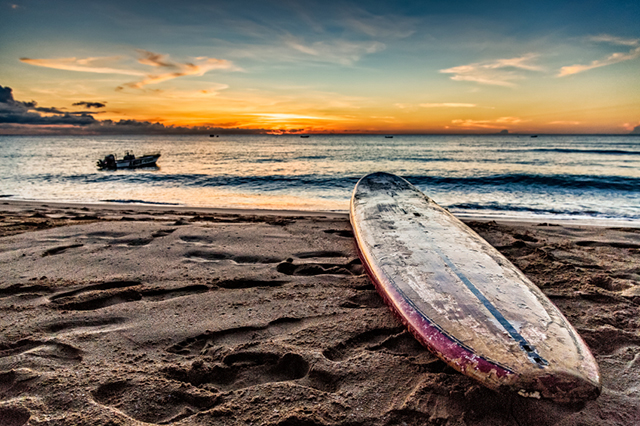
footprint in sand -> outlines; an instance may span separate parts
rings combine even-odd
[[[277,263],[281,261],[281,258],[277,258],[273,257],[256,255],[235,255],[231,253],[223,252],[219,251],[202,249],[203,250],[191,250],[186,253],[185,258],[190,261],[207,262],[232,261],[238,264],[262,264]]]
[[[204,245],[213,243],[214,239],[212,237],[200,235],[183,235],[179,237],[181,241],[187,243]]]
[[[90,310],[96,310],[110,306],[144,299],[155,302],[210,291],[210,287],[206,285],[191,285],[177,288],[143,287],[140,281],[111,281],[82,287],[78,289],[56,294],[50,297],[50,301],[54,303],[58,309],[83,311]]]
[[[311,365],[302,355],[287,351],[285,346],[280,346],[278,340],[286,340],[299,333],[307,332],[323,322],[323,318],[315,317],[298,319],[285,317],[271,322],[266,325],[241,327],[205,333],[185,340],[168,348],[167,352],[184,356],[188,359],[204,356],[193,361],[189,367],[181,366],[170,367],[164,370],[164,374],[169,378],[214,391],[230,391],[285,381],[295,381],[300,385],[316,389],[323,392],[338,392],[343,378],[334,372],[323,363]],[[252,349],[246,349],[249,344]]]
[[[332,361],[341,361],[349,358],[357,354],[366,350],[374,350],[380,348],[385,341],[404,332],[404,327],[393,327],[391,328],[379,328],[363,332],[333,346],[324,350],[323,355],[328,359]]]
[[[640,345],[640,337],[635,333],[614,327],[610,325],[604,325],[594,329],[580,328],[578,330],[581,336],[586,342],[595,355],[609,355],[614,352],[623,347]]]
[[[193,363],[190,369],[171,367],[165,370],[167,377],[197,386],[210,385],[220,391],[231,391],[269,383],[296,380],[305,377],[309,371],[309,364],[300,354],[290,353],[280,354],[256,350],[258,351],[244,351],[234,352],[224,357],[221,363],[206,364],[202,362]]]
[[[263,280],[241,279],[231,279],[229,280],[222,280],[215,283],[218,287],[228,289],[242,289],[262,287],[279,287],[289,283],[291,281],[275,280]]]
[[[22,296],[33,295],[34,297],[41,296],[44,294],[53,292],[51,288],[46,286],[37,284],[33,285],[25,285],[21,283],[19,284],[15,284],[5,288],[0,288],[0,298],[12,296]]]
[[[81,328],[86,328],[105,327],[124,323],[128,319],[121,317],[82,317],[78,318],[74,318],[69,320],[56,320],[43,325],[44,330],[51,333],[56,333]]]
[[[130,247],[141,246],[145,246],[151,243],[154,239],[164,237],[174,232],[177,228],[170,228],[168,229],[161,229],[153,233],[148,237],[143,237],[130,234],[131,233],[112,231],[104,231],[94,232],[79,236],[80,238],[84,238],[91,242],[107,242],[112,245],[117,246]]]
[[[24,394],[30,390],[34,384],[39,381],[40,376],[41,375],[30,369],[26,368],[19,368],[0,373],[0,400],[8,400],[14,397]]]
[[[82,351],[70,345],[53,340],[47,341],[41,341],[28,339],[24,339],[14,343],[0,348],[0,368],[25,366],[25,361],[48,364],[52,363],[65,364],[75,364],[82,361]]]
[[[0,407],[0,424],[3,426],[21,426],[27,424],[31,416],[29,411],[25,408],[19,407]]]
[[[167,348],[167,352],[188,356],[193,355],[207,355],[210,351],[214,351],[218,347],[236,347],[251,342],[257,342],[263,340],[273,340],[274,336],[287,336],[318,322],[320,320],[316,318],[303,319],[283,317],[270,322],[266,325],[260,326],[248,326],[208,332],[186,339]]]
[[[159,378],[145,376],[138,378],[109,382],[102,384],[92,391],[91,395],[98,404],[111,407],[138,421],[157,424],[166,424],[178,421],[213,407],[218,402],[218,396],[210,392],[180,383]]]
[[[354,238],[354,233],[350,230],[340,230],[331,229],[323,231],[324,233],[336,235],[345,238]]]
[[[44,251],[42,255],[42,257],[50,256],[60,254],[65,252],[70,249],[77,248],[84,246],[84,244],[79,243],[77,244],[73,244],[55,247]]]
[[[376,289],[363,289],[357,292],[354,296],[349,297],[348,300],[341,304],[341,307],[348,308],[356,309],[369,308],[382,308],[385,306],[383,300],[375,290]]]
[[[276,268],[278,272],[288,275],[308,276],[325,275],[333,274],[334,275],[362,275],[364,271],[360,261],[357,258],[345,264],[331,263],[294,263],[292,258],[279,264]]]

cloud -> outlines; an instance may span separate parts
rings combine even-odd
[[[155,53],[141,49],[136,49],[139,55],[138,62],[142,64],[150,65],[156,67],[161,67],[173,69],[179,69],[179,65],[169,59],[169,55]]]
[[[586,65],[577,64],[569,66],[565,66],[561,68],[558,77],[563,77],[569,75],[575,74],[597,68],[614,64],[621,62],[635,59],[640,57],[640,47],[631,50],[627,53],[618,52],[614,53],[603,59],[599,60],[593,60],[590,64]]]
[[[84,106],[88,108],[102,108],[106,106],[106,103],[98,102],[91,102],[81,101],[71,104],[74,106]]]
[[[0,123],[5,124],[54,125],[63,125],[84,126],[97,122],[94,118],[85,112],[65,112],[55,108],[37,107],[36,101],[26,102],[18,101],[14,99],[11,88],[0,86]],[[43,116],[39,112],[55,114],[51,116]]]
[[[319,41],[308,44],[303,40],[288,33],[283,39],[285,44],[290,48],[302,53],[312,56],[319,61],[335,63],[350,66],[361,59],[364,55],[376,53],[385,49],[386,45],[380,42],[374,41],[351,41],[341,40]]]
[[[542,67],[531,63],[538,55],[531,53],[519,57],[474,63],[440,70],[441,73],[452,74],[451,79],[457,81],[469,81],[484,84],[511,87],[515,86],[514,80],[520,80],[525,78],[522,74],[517,72],[517,70],[535,71],[543,71]]]
[[[236,71],[240,70],[230,61],[222,59],[203,57],[198,57],[192,62],[175,62],[168,55],[151,52],[146,50],[138,49],[137,63],[145,66],[167,71],[158,73],[154,71],[136,69],[131,65],[127,66],[126,62],[131,62],[131,58],[127,58],[120,56],[108,57],[70,58],[42,59],[20,58],[22,62],[37,66],[71,71],[138,76],[143,77],[140,81],[122,84],[118,89],[126,87],[135,88],[141,88],[150,84],[155,84],[185,76],[201,76],[212,70],[221,69]]]
[[[553,121],[548,123],[548,124],[555,125],[578,125],[582,123],[579,121],[564,121],[560,120],[558,121]]]
[[[415,33],[415,28],[419,22],[418,18],[394,15],[375,15],[363,9],[353,9],[344,13],[342,19],[346,29],[365,34],[371,37],[389,39],[399,39],[409,37]]]
[[[203,126],[189,127],[166,125],[156,122],[132,120],[96,120],[90,113],[81,111],[71,112],[66,112],[56,108],[37,107],[36,101],[22,102],[13,98],[12,88],[0,86],[0,134],[142,134],[210,134],[214,133],[253,134],[267,133],[272,130],[263,128],[245,129],[237,127],[227,128],[212,126]],[[45,112],[53,115],[44,116],[39,112]],[[77,102],[86,106],[90,102]]]
[[[79,59],[74,57],[68,58],[46,59],[42,59],[20,58],[20,61],[32,65],[63,70],[107,74],[116,74],[140,76],[146,75],[142,71],[120,68],[115,68],[105,65],[121,62],[123,58],[119,56],[114,57],[94,57]]]
[[[635,127],[634,128],[630,133],[631,134],[639,134],[640,136],[640,125],[639,125]]]
[[[603,34],[596,36],[592,36],[587,39],[591,40],[589,41],[611,43],[609,44],[628,46],[636,46],[640,45],[640,39],[627,39],[620,37],[613,36],[611,35]]]
[[[144,79],[140,81],[126,84],[123,86],[134,88],[141,88],[146,85],[151,84],[156,84],[176,78],[190,75],[201,76],[210,71],[216,69],[232,69],[237,70],[230,61],[221,59],[202,57],[195,58],[196,62],[189,62],[181,63],[172,61],[168,55],[164,55],[140,49],[137,50],[139,56],[138,61],[140,64],[147,65],[157,68],[161,68],[169,70],[169,72],[160,74],[146,74]]]
[[[505,117],[501,117],[494,120],[486,120],[458,119],[452,120],[452,125],[457,127],[470,128],[504,129],[505,125],[517,125],[530,120],[523,120],[517,117],[511,117],[507,116]]]
[[[303,120],[335,120],[335,117],[327,118],[329,117],[324,117],[301,115],[296,114],[276,113],[254,113],[246,115],[257,116],[265,120],[272,121],[280,121]]]
[[[424,104],[419,104],[420,107],[427,108],[473,108],[477,106],[476,104],[468,103],[422,103]]]

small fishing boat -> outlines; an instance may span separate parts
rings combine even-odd
[[[117,159],[114,154],[109,154],[102,160],[98,160],[97,163],[98,168],[102,170],[106,169],[109,170],[126,169],[148,167],[155,167],[160,154],[151,154],[136,158],[135,155],[127,151],[123,159]]]
[[[307,135],[300,135],[301,138],[308,138],[311,136]]]

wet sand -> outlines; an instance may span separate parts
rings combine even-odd
[[[33,425],[112,425],[172,424],[181,425],[374,425],[632,425],[640,418],[640,229],[477,221],[465,221],[527,274],[563,312],[587,342],[600,364],[604,392],[595,402],[561,404],[493,392],[454,371],[421,347],[385,307],[360,266],[346,214],[240,211],[144,206],[73,205],[0,201],[0,424],[8,426]]]

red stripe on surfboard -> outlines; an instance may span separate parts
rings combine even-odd
[[[475,370],[488,375],[492,370],[498,378],[515,375],[515,373],[495,363],[490,361],[462,346],[427,319],[407,302],[405,297],[392,286],[381,283],[370,267],[358,244],[356,244],[358,255],[368,275],[376,288],[378,293],[393,313],[397,317],[419,342],[448,364],[457,369],[469,373],[466,368],[470,367]],[[396,306],[390,296],[390,292],[394,293],[395,299],[400,300],[403,306]],[[420,329],[413,326],[414,322],[420,324]]]

